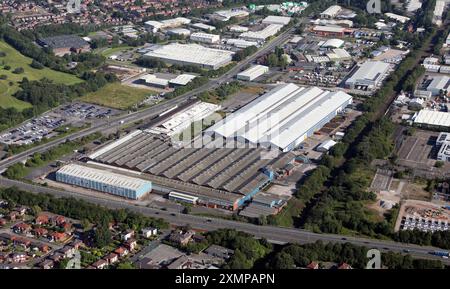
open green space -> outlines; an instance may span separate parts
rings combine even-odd
[[[3,41],[0,41],[0,51],[6,53],[6,57],[0,57],[0,75],[7,79],[0,79],[0,107],[6,108],[13,107],[19,110],[22,110],[31,106],[29,103],[21,101],[13,97],[13,94],[19,90],[19,82],[25,77],[31,80],[38,80],[43,78],[47,78],[56,82],[68,85],[82,82],[82,80],[73,75],[52,70],[48,68],[40,69],[35,69],[30,66],[32,59],[21,54],[12,47]],[[18,74],[12,72],[16,69],[21,67],[24,71]],[[10,66],[9,70],[5,69],[5,66]]]
[[[119,83],[113,83],[107,85],[95,92],[83,96],[80,100],[91,103],[109,107],[119,109],[126,109],[131,107],[134,105],[139,103],[143,100],[148,96],[157,93],[150,90],[145,89],[141,89],[123,85]]]
[[[129,50],[133,48],[134,47],[128,46],[118,46],[120,47],[109,48],[105,48],[101,50],[100,54],[105,57],[110,57],[110,56],[120,52],[124,52]]]

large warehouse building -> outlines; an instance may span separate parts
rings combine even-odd
[[[269,67],[267,66],[259,65],[255,65],[240,73],[236,75],[237,79],[245,81],[252,81],[262,75],[268,72],[269,71]]]
[[[264,41],[268,38],[277,34],[283,27],[283,25],[277,24],[271,24],[259,31],[250,31],[242,33],[239,37],[243,39],[249,40],[252,41]]]
[[[366,61],[353,72],[349,78],[345,82],[346,87],[353,89],[357,88],[360,89],[373,89],[380,85],[389,72],[390,64],[384,62],[378,61]]]
[[[231,210],[236,210],[267,186],[277,177],[278,172],[294,161],[295,157],[293,153],[282,153],[274,157],[264,157],[270,153],[262,148],[233,148],[219,147],[211,148],[205,147],[185,148],[174,145],[167,136],[153,134],[148,131],[137,130],[122,138],[89,155],[90,161],[85,165],[97,169],[106,169],[113,172],[132,171],[139,174],[139,178],[150,181],[152,185],[152,191],[169,195],[187,196],[188,199],[195,199],[195,203],[213,208],[218,207]]]
[[[56,172],[56,179],[57,181],[107,193],[135,200],[140,198],[152,190],[152,183],[148,181],[139,178],[127,176],[122,174],[115,173],[104,170],[88,167],[76,164],[69,164],[64,166]]]
[[[251,102],[236,112],[216,124],[205,131],[205,135],[215,138],[222,138],[257,145],[268,148],[276,148],[284,152],[292,150],[308,137],[321,128],[347,106],[352,103],[352,96],[341,91],[332,92],[323,90],[317,87],[305,88],[290,83],[281,85]]]
[[[191,65],[198,66],[209,69],[217,69],[230,63],[235,52],[209,48],[196,44],[183,44],[173,43],[166,45],[157,47],[153,50],[145,54],[145,57],[153,59],[157,59],[168,63],[180,65]]]
[[[220,35],[197,32],[198,33],[193,33],[190,37],[191,40],[194,41],[212,44],[214,43],[218,43],[220,40]]]
[[[424,109],[423,109],[418,112],[418,114],[417,112],[413,118],[414,119],[414,123],[420,126],[427,126],[437,128],[447,129],[450,128],[450,113],[448,112],[443,112]]]

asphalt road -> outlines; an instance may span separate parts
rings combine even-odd
[[[0,177],[0,186],[7,187],[16,187],[36,194],[43,193],[47,193],[59,197],[74,197],[110,208],[117,209],[127,209],[138,212],[150,217],[161,218],[172,224],[180,226],[189,225],[193,228],[209,231],[224,228],[231,228],[251,234],[259,238],[265,238],[271,242],[283,244],[286,243],[310,243],[319,240],[326,242],[336,242],[343,243],[348,242],[353,244],[382,251],[390,251],[402,253],[407,253],[417,258],[423,258],[440,260],[444,263],[450,265],[450,260],[429,254],[433,251],[443,251],[438,248],[414,245],[388,241],[328,234],[320,234],[298,229],[269,226],[260,226],[242,222],[214,218],[182,214],[137,205],[120,199],[114,200],[46,187],[41,186],[8,179]]]
[[[115,117],[107,120],[100,121],[90,128],[77,132],[65,138],[57,139],[35,147],[6,159],[0,161],[0,172],[15,163],[22,161],[32,154],[45,151],[64,142],[68,139],[70,140],[80,138],[94,133],[103,131],[108,128],[117,127],[153,117],[177,105],[179,105],[201,92],[210,90],[230,80],[246,66],[251,63],[256,59],[270,51],[276,47],[287,41],[294,30],[294,26],[279,35],[269,43],[260,49],[254,54],[239,63],[234,67],[220,77],[211,80],[204,85],[187,93],[140,111]]]

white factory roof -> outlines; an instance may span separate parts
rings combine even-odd
[[[169,83],[179,85],[185,85],[187,84],[195,78],[197,77],[195,75],[187,74],[180,74],[182,75],[178,75],[176,78],[169,80]]]
[[[392,13],[385,13],[385,15],[389,18],[397,21],[403,23],[405,23],[410,20],[410,18],[405,16],[400,15]]]
[[[201,38],[210,39],[211,41],[218,40],[216,41],[220,40],[220,35],[215,34],[211,34],[200,32],[196,32],[191,34],[191,39],[194,38]]]
[[[318,123],[325,117],[334,112],[346,102],[352,100],[353,97],[341,91],[332,92],[323,90],[316,87],[304,88],[291,83],[279,86],[267,93],[251,102],[236,112],[224,119],[218,122],[212,127],[207,130],[206,133],[220,135],[226,138],[235,137],[241,138],[253,143],[258,143],[274,145],[282,149],[284,149],[299,138],[307,134],[308,130]]]
[[[450,113],[423,109],[418,112],[414,117],[414,122],[416,123],[432,125],[450,127]]]
[[[252,46],[257,46],[258,44],[257,42],[244,40],[245,39],[229,39],[225,42],[229,45],[232,45],[238,47],[242,47],[244,48]]]
[[[146,83],[156,85],[166,86],[169,84],[169,80],[161,78],[158,78],[156,75],[152,74],[147,74],[142,76],[141,75],[140,79],[145,81]]]
[[[141,130],[137,130],[135,131],[134,131],[114,142],[100,149],[93,153],[88,156],[90,159],[94,159],[107,152],[122,144],[131,139],[142,132]]]
[[[338,5],[333,5],[329,7],[326,10],[321,13],[321,15],[332,17],[333,17],[342,10],[342,7]]]
[[[193,27],[204,30],[211,31],[216,29],[216,27],[202,23],[194,23],[196,24],[192,24],[192,28]]]
[[[234,26],[230,26],[229,29],[230,31],[239,32],[246,32],[250,29],[248,27],[236,25],[232,25]]]
[[[340,59],[344,59],[351,58],[351,56],[346,50],[341,48],[337,48],[332,50],[335,55]]]
[[[269,70],[269,68],[268,66],[260,65],[255,65],[239,73],[238,76],[251,77],[255,75],[259,75],[264,73]]]
[[[135,178],[120,174],[85,166],[80,165],[76,164],[68,164],[59,169],[57,173],[62,173],[66,175],[95,181],[107,184],[113,186],[135,190],[139,190],[143,186],[147,185],[152,182],[137,178]]]
[[[166,31],[170,34],[181,35],[190,35],[191,31],[187,29],[183,28],[173,28]]]
[[[224,20],[224,21],[228,21],[230,18],[235,17],[241,17],[248,16],[249,14],[247,11],[243,10],[220,10],[213,13],[215,14],[225,19]]]
[[[292,17],[279,16],[275,16],[271,15],[269,16],[268,16],[264,19],[263,19],[262,23],[269,24],[275,24],[286,25],[290,22],[291,18]]]
[[[171,135],[175,134],[181,131],[186,128],[192,123],[203,119],[207,117],[213,113],[221,108],[220,106],[215,104],[203,102],[198,102],[186,110],[179,112],[173,116],[168,120],[154,128],[150,129],[150,131],[155,130],[153,131],[162,132]]]
[[[346,29],[342,27],[330,26],[326,26],[318,25],[313,28],[313,31],[323,31],[328,32],[343,33],[345,30]]]
[[[148,20],[150,21],[147,21],[144,23],[145,25],[153,27],[157,29],[159,29],[164,25],[161,22],[152,20]]]
[[[320,144],[317,149],[318,151],[322,150],[329,151],[333,146],[337,144],[338,143],[330,139],[328,140],[327,140]]]
[[[429,85],[428,84],[427,90],[431,90],[431,89],[435,90],[439,90],[443,89],[444,90],[449,88],[450,84],[450,79],[448,76],[442,75],[439,76],[435,76]]]
[[[380,75],[385,73],[390,66],[390,64],[384,62],[378,61],[365,61],[357,70],[346,82],[355,82],[361,80],[371,80],[375,81]]]
[[[277,33],[282,29],[283,25],[275,24],[271,24],[262,30],[254,32],[253,31],[245,32],[240,35],[241,38],[247,38],[261,40],[265,40],[271,36],[275,35]]]
[[[408,5],[407,3],[407,7],[406,7],[408,12],[414,12],[422,7],[422,2],[419,0],[409,0]]]
[[[345,42],[343,40],[334,38],[333,39],[329,39],[322,44],[322,47],[338,48],[343,46]]]
[[[163,27],[172,27],[181,25],[190,24],[191,22],[191,20],[187,18],[182,17],[178,17],[173,19],[162,20],[161,22],[163,25]]]
[[[221,64],[225,60],[232,57],[234,52],[216,49],[209,48],[196,44],[187,44],[171,43],[173,44],[164,45],[144,55],[150,57],[173,60],[182,62],[186,62],[197,63],[204,65],[216,65]]]

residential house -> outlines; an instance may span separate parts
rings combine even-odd
[[[108,266],[108,262],[106,260],[102,259],[99,260],[92,264],[93,267],[97,269],[103,269],[107,267]]]
[[[66,258],[71,258],[75,253],[76,249],[74,247],[70,246],[64,246],[64,247],[58,250],[58,252],[62,253],[65,259]]]
[[[54,266],[54,262],[52,260],[48,259],[47,259],[43,261],[39,264],[39,267],[42,269],[52,269]]]
[[[179,230],[174,232],[169,235],[169,241],[173,242],[180,245],[187,245],[191,239],[194,234],[194,232],[190,230],[185,232]]]
[[[104,257],[104,258],[110,265],[115,263],[118,262],[119,258],[119,256],[115,253],[111,253]]]
[[[11,255],[9,259],[9,262],[16,263],[22,263],[27,261],[27,254],[22,252],[16,252]]]
[[[146,238],[150,238],[149,237],[157,235],[157,228],[150,227],[142,229],[142,236]]]
[[[132,251],[136,248],[137,244],[137,241],[133,239],[128,239],[130,240],[127,240],[124,244],[125,247],[131,251]]]
[[[3,218],[0,218],[0,227],[2,227],[6,225],[7,224],[7,220]]]
[[[352,267],[348,264],[344,262],[342,263],[338,266],[338,269],[352,269]]]
[[[221,246],[215,245],[213,244],[204,251],[207,254],[214,257],[220,258],[224,260],[228,260],[234,253],[234,251],[230,249]]]
[[[129,250],[127,248],[123,247],[121,247],[117,248],[114,252],[115,253],[120,257],[123,257],[129,254]]]
[[[128,230],[122,234],[122,240],[126,241],[132,238],[133,236],[134,238],[134,230]]]
[[[48,232],[48,230],[44,228],[36,228],[32,230],[32,234],[36,237],[43,237],[47,236]]]
[[[49,236],[49,240],[55,242],[61,242],[67,238],[67,237],[66,233],[54,232],[52,232]]]
[[[308,269],[319,269],[319,263],[315,262],[312,262],[305,267]]]
[[[13,232],[16,233],[20,233],[25,234],[31,231],[31,225],[24,223],[18,223],[20,224],[16,224],[13,228]]]
[[[53,221],[56,225],[61,226],[65,223],[66,223],[66,220],[64,216],[57,215],[59,216],[55,216],[53,219]]]
[[[49,220],[49,216],[45,214],[41,214],[35,218],[35,224],[37,225],[41,225],[48,224],[50,219]]]

